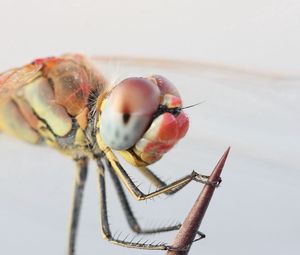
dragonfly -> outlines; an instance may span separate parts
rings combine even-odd
[[[117,166],[109,162],[112,158],[96,158],[92,155],[80,157],[92,148],[99,148],[97,137],[92,147],[82,139],[86,133],[82,134],[79,125],[88,125],[88,131],[94,126],[97,131],[102,126],[94,122],[91,124],[92,117],[102,119],[105,104],[114,90],[110,84],[119,84],[122,79],[114,83],[115,77],[101,74],[108,65],[117,63],[125,67],[126,78],[132,67],[140,74],[150,69],[153,74],[163,72],[166,77],[171,77],[187,102],[192,102],[201,95],[200,101],[208,99],[197,118],[193,118],[194,125],[201,128],[201,132],[197,128],[197,134],[188,145],[188,162],[198,159],[198,153],[194,156],[200,145],[199,136],[204,147],[214,144],[228,144],[228,136],[234,152],[238,150],[240,154],[256,160],[239,165],[238,170],[243,169],[243,179],[238,181],[243,184],[243,190],[249,190],[249,194],[253,194],[252,183],[257,183],[257,177],[263,172],[271,180],[262,182],[259,197],[264,196],[259,205],[269,211],[264,202],[270,198],[265,190],[272,190],[276,199],[270,201],[275,208],[283,206],[278,203],[279,192],[272,180],[275,165],[288,171],[290,175],[284,175],[286,182],[280,182],[280,186],[285,185],[285,189],[291,191],[293,187],[298,187],[298,183],[291,185],[298,177],[293,171],[298,165],[296,160],[299,147],[292,137],[298,137],[297,124],[291,128],[288,124],[291,119],[298,120],[299,90],[299,75],[261,72],[224,65],[189,61],[109,56],[93,57],[89,60],[80,55],[67,55],[59,58],[39,59],[26,66],[8,71],[0,75],[0,126],[2,131],[20,138],[34,144],[45,144],[65,154],[75,160],[76,167],[67,246],[68,254],[74,254],[82,197],[85,185],[88,161],[95,160],[98,165],[98,180],[100,191],[102,229],[112,242],[128,247],[154,249],[171,249],[169,245],[142,245],[110,239],[113,235],[108,222],[106,201],[105,172],[109,173],[117,190],[130,227],[137,233],[146,234],[178,229],[179,225],[154,230],[142,228],[136,218],[128,202],[122,183],[130,190],[135,185],[119,161],[115,161]],[[167,185],[150,170],[148,165],[136,167],[159,191],[168,195],[177,192],[182,186],[173,187],[167,191],[163,188]],[[22,99],[26,90],[39,79],[46,77],[51,93],[45,93],[37,89],[31,94],[37,97],[24,103]],[[111,155],[118,151],[129,162],[137,165],[136,157],[130,157],[131,151],[118,150],[106,144],[105,151],[100,151],[100,156]],[[58,109],[67,109],[67,115],[72,121],[71,133],[66,136],[53,135],[54,131],[66,129],[69,120],[62,118]],[[48,106],[40,105],[36,109],[45,109],[49,119],[39,118],[32,108],[42,97]],[[249,236],[254,243],[260,243],[261,236],[251,232],[254,221],[249,216],[249,221],[242,223],[243,226],[248,224]],[[245,238],[238,239],[241,235],[228,239],[221,238],[227,243],[233,242],[229,247],[233,247],[237,240],[245,245]],[[81,111],[75,118],[69,112],[81,109],[84,101],[93,109]],[[294,227],[294,221],[277,221],[279,229],[287,226]],[[51,72],[65,61],[69,61],[68,68],[58,68],[53,76],[60,79],[50,78]],[[38,134],[29,132],[27,127],[39,126]],[[53,104],[54,91],[56,96],[60,95],[60,104]],[[57,87],[62,81],[75,87]],[[241,225],[240,221],[233,217],[230,224]],[[238,196],[234,198],[241,203],[252,200],[247,198],[241,201]],[[244,209],[237,207],[239,214],[246,215]],[[89,88],[93,84],[86,81],[97,81],[96,86]],[[132,190],[133,196],[144,194]],[[4,123],[13,127],[8,129],[3,128]],[[271,207],[268,215],[274,215],[273,207]],[[266,236],[271,236],[273,232],[271,227]],[[298,209],[290,205],[290,212]],[[259,122],[259,132],[254,132]],[[108,132],[105,139],[109,140],[111,137]],[[245,173],[249,182],[244,183]],[[260,200],[251,206],[256,208]],[[220,252],[226,248],[220,244]],[[99,138],[103,138],[102,133],[98,131]],[[80,93],[72,94],[78,88]],[[70,103],[69,108],[65,107],[66,102]],[[51,125],[59,128],[51,130]],[[74,150],[71,144],[75,139]],[[49,117],[52,112],[56,118]],[[107,113],[108,118],[115,115]],[[20,115],[24,121],[19,123]],[[283,211],[278,209],[280,217]],[[287,155],[285,148],[290,148]],[[193,131],[190,125],[189,134]],[[34,114],[30,116],[30,108]],[[237,155],[233,154],[237,163]],[[264,226],[262,219],[259,224]],[[186,108],[181,106],[181,112]],[[190,139],[188,135],[183,140]],[[207,181],[202,176],[201,181]],[[256,185],[258,191],[261,185]],[[295,245],[291,241],[288,245]],[[224,231],[218,228],[219,233]],[[91,135],[86,139],[92,139]],[[273,141],[268,143],[261,141]],[[270,163],[269,169],[266,163]],[[237,193],[235,187],[233,193]],[[273,245],[277,249],[281,247]],[[97,69],[92,64],[96,64]],[[78,123],[78,127],[73,124]]]
[[[112,235],[108,218],[105,179],[105,171],[109,172],[115,186],[128,222],[132,230],[139,234],[152,234],[176,230],[180,228],[181,224],[176,224],[172,226],[149,229],[142,228],[135,217],[127,199],[123,186],[139,201],[150,199],[162,194],[172,195],[192,181],[219,186],[218,183],[208,183],[208,177],[193,171],[188,175],[167,184],[152,172],[148,166],[158,161],[187,133],[189,126],[189,118],[185,112],[179,92],[170,80],[160,75],[152,75],[145,77],[129,77],[116,84],[111,85],[101,72],[97,70],[89,59],[81,55],[75,54],[68,54],[60,57],[39,58],[22,67],[9,70],[0,75],[0,131],[32,144],[48,146],[71,158],[75,163],[76,167],[69,225],[67,248],[67,254],[71,255],[75,254],[76,239],[82,200],[88,169],[88,162],[92,160],[96,162],[100,197],[102,232],[105,238],[113,243],[127,247],[155,250],[170,250],[175,248],[165,243],[156,244],[135,242],[118,239]],[[138,169],[157,189],[153,192],[145,193],[136,185],[118,159],[116,153],[120,155],[130,164]],[[199,232],[199,239],[204,238],[203,234]]]

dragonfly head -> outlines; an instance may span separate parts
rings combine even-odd
[[[182,102],[179,93],[173,84],[164,77],[156,75],[146,78],[129,78],[124,80],[114,87],[101,104],[101,112],[99,120],[99,134],[104,144],[114,150],[118,150],[125,159],[130,163],[136,166],[143,166],[151,164],[158,160],[178,142],[186,133],[188,129],[189,123],[188,117],[182,110]]]

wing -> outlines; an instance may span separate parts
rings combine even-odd
[[[229,65],[195,61],[187,60],[174,59],[152,58],[135,57],[123,56],[94,56],[90,58],[96,63],[107,66],[113,66],[117,65],[118,68],[125,65],[131,67],[144,68],[142,69],[146,70],[150,67],[164,69],[164,70],[179,71],[185,73],[196,73],[201,74],[210,73],[212,77],[215,76],[226,75],[233,78],[239,77],[243,77],[245,79],[258,79],[281,80],[300,80],[300,73],[289,73],[265,72],[258,70],[248,69]]]
[[[40,75],[40,71],[43,65],[40,63],[32,63],[34,64],[29,64],[22,67],[9,70],[1,74],[0,75],[0,102],[3,103],[4,101],[17,94],[17,91],[23,87],[29,82],[35,79],[36,77]]]

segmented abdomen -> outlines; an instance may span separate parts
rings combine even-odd
[[[103,92],[106,83],[103,77],[94,70],[86,59],[78,55],[71,55],[58,58],[37,59],[30,65],[37,65],[41,66],[40,70],[34,74],[31,78],[26,77],[25,84],[19,87],[4,100],[0,94],[0,130],[15,136],[18,138],[34,144],[44,142],[50,145],[58,147],[63,143],[67,146],[72,146],[76,141],[76,136],[83,137],[84,132],[88,124],[88,115],[91,110],[93,97],[98,95]],[[24,77],[14,77],[18,81]]]

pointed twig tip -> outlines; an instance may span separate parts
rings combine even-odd
[[[220,178],[218,177],[220,176],[226,161],[228,155],[231,148],[232,147],[228,147],[227,149],[222,156],[215,167],[213,173],[211,175],[210,179]]]
[[[224,152],[228,154],[231,148],[231,146],[229,146],[226,151],[227,152]]]
[[[191,244],[195,238],[196,234],[205,214],[207,208],[213,195],[215,188],[214,186],[206,184],[203,188],[198,198],[190,211],[188,215],[185,219],[181,227],[178,231],[176,236],[173,242],[173,247],[186,247]],[[220,176],[226,160],[230,150],[229,146],[216,165],[214,169],[209,178],[209,182],[217,182],[220,180]],[[166,255],[187,255],[189,252],[189,248],[184,251],[168,251]]]
[[[226,160],[229,153],[231,149],[231,147],[229,146],[222,156],[221,159],[222,160],[224,160],[224,164]]]

